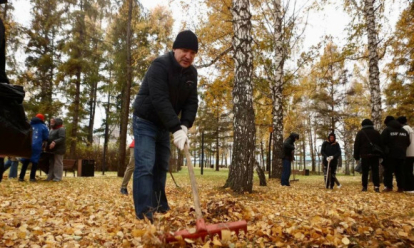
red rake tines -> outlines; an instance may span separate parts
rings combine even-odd
[[[196,232],[191,233],[187,230],[181,230],[174,233],[174,235],[169,235],[165,238],[167,243],[172,242],[178,241],[178,237],[180,237],[180,235],[182,239],[196,239],[200,238],[203,240],[208,236],[212,237],[217,233],[221,239],[222,230],[226,230],[235,231],[238,236],[239,231],[247,232],[247,221],[243,220],[235,222],[212,224],[206,225],[203,218],[197,220],[196,225]]]
[[[234,231],[238,234],[242,229],[247,234],[247,221],[243,220],[235,222],[226,223],[212,224],[206,225],[202,215],[198,193],[198,190],[193,169],[191,157],[188,151],[188,146],[186,143],[184,148],[188,167],[190,180],[192,188],[193,197],[195,210],[197,218],[196,223],[196,231],[191,233],[187,230],[181,230],[174,233],[174,235],[169,234],[165,238],[165,242],[171,242],[178,241],[177,237],[181,236],[182,239],[196,239],[201,238],[204,240],[206,236],[212,236],[218,234],[221,238],[222,230],[227,230]]]

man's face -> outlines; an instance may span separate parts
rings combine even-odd
[[[329,136],[329,140],[330,142],[334,142],[335,139],[334,136]]]
[[[196,52],[190,49],[184,49],[180,48],[178,49],[174,49],[174,56],[176,60],[183,68],[187,68],[192,65],[193,62],[196,55]]]
[[[55,124],[55,120],[54,119],[50,119],[50,125],[52,128]]]

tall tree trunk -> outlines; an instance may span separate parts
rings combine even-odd
[[[70,158],[76,158],[76,151],[78,139],[78,128],[79,124],[80,106],[80,97],[81,91],[80,87],[81,85],[82,65],[80,62],[78,62],[76,74],[75,73],[76,79],[76,87],[74,103],[74,107],[72,125],[71,137],[70,146]],[[84,16],[83,12],[84,10],[83,1],[80,1],[80,7],[81,15],[77,23],[78,27],[79,36],[78,40],[81,44],[77,45],[77,52],[76,59],[80,61],[83,59],[83,53],[81,45],[84,41]]]
[[[97,90],[98,82],[93,82],[93,83],[90,95],[89,106],[90,113],[89,114],[88,134],[88,146],[93,144],[93,136],[94,124],[96,108]]]
[[[255,127],[254,120],[252,80],[253,66],[253,56],[251,46],[252,42],[251,27],[251,21],[250,4],[249,0],[233,0],[232,12],[233,18],[233,30],[234,34],[233,41],[233,46],[235,67],[233,95],[234,131],[233,154],[231,169],[226,183],[234,192],[252,192],[253,186],[253,170],[255,163],[254,151],[255,149]]]
[[[106,156],[108,151],[109,133],[109,124],[110,106],[110,98],[111,96],[109,92],[108,93],[107,104],[105,109],[106,115],[105,125],[104,140],[104,145],[103,150],[104,148],[103,155],[103,160],[102,173],[103,175],[106,169],[107,169],[106,160]],[[110,77],[108,78],[111,78],[111,73],[110,71]]]
[[[283,48],[282,35],[282,15],[281,2],[282,1],[278,0],[273,1],[274,9],[274,14],[273,18],[274,22],[274,31],[275,57],[274,55],[275,61],[274,65],[275,67],[275,71],[274,73],[275,77],[271,85],[272,95],[273,109],[272,107],[273,119],[272,123],[273,125],[273,138],[274,142],[273,144],[272,167],[270,178],[280,178],[282,171],[283,142],[283,132],[284,128],[283,119],[283,84],[284,55],[285,53]]]
[[[119,155],[118,174],[117,172],[118,177],[123,177],[125,171],[126,165],[125,160],[126,162],[126,142],[127,130],[129,119],[130,92],[132,81],[131,48],[132,26],[132,14],[133,0],[129,0],[128,20],[127,35],[127,43],[126,47],[127,51],[127,80],[126,85],[124,88],[121,110],[121,114],[120,118],[121,120],[119,145],[119,149],[118,151]]]
[[[220,156],[219,151],[219,118],[218,109],[217,112],[217,120],[216,137],[216,166],[215,171],[219,171],[219,154]]]
[[[80,103],[80,94],[81,74],[81,68],[79,68],[76,74],[76,80],[75,85],[76,83],[76,89],[74,103],[73,117],[72,124],[71,136],[70,147],[70,154],[69,158],[76,159],[76,150],[78,139],[77,140],[79,118],[79,114],[80,110],[79,111]]]
[[[315,154],[313,138],[312,129],[311,121],[311,117],[309,114],[308,123],[308,128],[309,140],[309,144],[311,160],[311,171],[314,172],[315,172],[316,167],[315,158]]]
[[[381,129],[381,93],[379,75],[379,70],[378,65],[379,59],[377,51],[377,45],[378,43],[377,38],[376,23],[375,12],[373,4],[375,0],[364,0],[364,12],[366,20],[366,24],[368,36],[369,63],[369,81],[371,97],[371,106],[372,110],[371,115],[372,120],[376,129],[379,130]]]

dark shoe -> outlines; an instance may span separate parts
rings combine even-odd
[[[367,188],[365,187],[364,186],[362,190],[363,192],[367,191]]]
[[[154,222],[153,218],[147,218],[149,217],[142,218],[136,217],[137,220],[145,220],[146,221],[147,220],[151,222],[152,225]]]
[[[20,177],[18,181],[22,182],[26,181],[25,180],[21,178]]]
[[[392,192],[393,190],[394,189],[385,187],[382,192]]]
[[[405,191],[401,188],[398,188],[397,192],[403,192]]]
[[[121,194],[128,195],[128,193],[127,188],[121,188],[120,191]]]
[[[36,182],[37,180],[33,178],[34,179],[30,179],[30,182]]]
[[[375,192],[379,193],[380,191],[379,192],[379,187],[375,187],[374,190]]]
[[[157,213],[159,213],[163,214],[167,213],[170,209],[157,209]]]

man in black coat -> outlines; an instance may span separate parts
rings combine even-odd
[[[135,167],[133,179],[133,194],[136,216],[139,219],[147,218],[152,221],[154,212],[167,212],[170,208],[165,193],[166,175],[168,171],[170,154],[170,132],[174,137],[174,144],[182,151],[186,143],[189,145],[187,130],[193,125],[198,107],[197,84],[197,71],[192,64],[198,51],[198,39],[193,32],[187,30],[179,33],[174,42],[172,51],[154,60],[146,73],[133,105],[134,110],[133,125],[135,144],[134,150],[135,162]]]
[[[406,151],[411,142],[408,133],[398,121],[394,119],[389,118],[390,120],[385,123],[387,126],[381,134],[381,139],[384,147],[385,153],[386,163],[384,166],[384,183],[385,187],[384,192],[393,191],[393,175],[394,173],[397,181],[398,192],[404,192],[404,181],[403,173],[404,163],[406,156]]]
[[[364,119],[361,124],[363,128],[357,133],[354,144],[354,159],[358,162],[361,158],[362,174],[362,191],[367,191],[369,171],[371,167],[372,172],[372,176],[374,185],[374,191],[379,193],[379,187],[380,183],[379,176],[379,160],[381,155],[373,152],[371,144],[375,144],[382,148],[381,137],[379,132],[376,129],[375,131],[373,122],[369,119]]]
[[[283,144],[284,152],[282,160],[282,164],[283,168],[281,178],[281,185],[284,186],[290,186],[289,180],[291,172],[291,163],[294,159],[295,161],[294,155],[295,145],[294,147],[294,142],[299,139],[299,134],[292,132],[289,137],[285,140]]]

